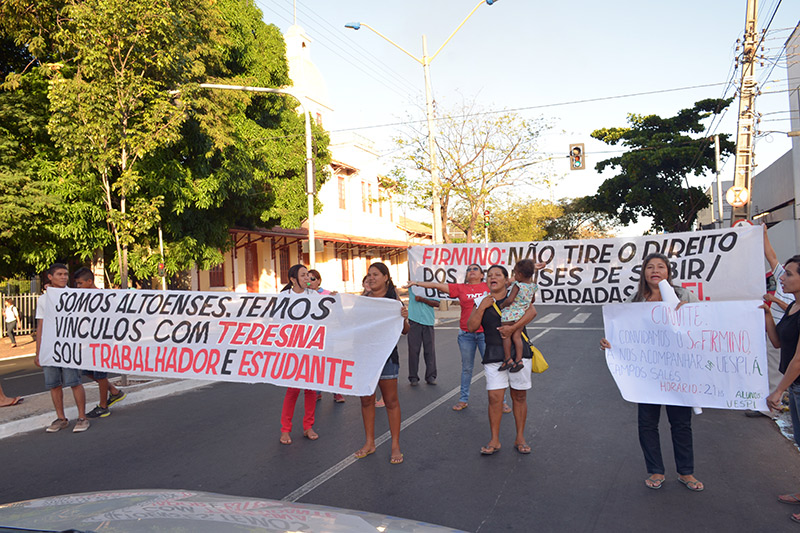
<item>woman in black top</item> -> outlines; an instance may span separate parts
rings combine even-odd
[[[788,390],[790,411],[795,441],[800,445],[800,355],[800,306],[797,302],[800,297],[800,255],[795,255],[784,264],[785,273],[779,279],[785,293],[794,295],[795,301],[790,304],[781,320],[776,326],[767,304],[760,306],[765,310],[767,335],[774,346],[780,349],[780,361],[779,370],[784,375],[777,387],[767,398],[767,404],[772,409],[778,410],[781,405],[781,401],[784,391]],[[778,497],[779,501],[790,504],[800,504],[800,493],[782,495]],[[800,512],[790,517],[796,522],[800,522]]]
[[[527,416],[527,391],[531,386],[531,354],[529,349],[523,356],[523,371],[511,374],[507,371],[498,371],[504,359],[502,339],[520,330],[536,316],[536,309],[532,303],[521,319],[512,325],[502,326],[500,314],[492,305],[497,301],[502,301],[506,296],[508,273],[505,267],[493,264],[486,272],[488,286],[490,293],[474,308],[467,322],[468,331],[473,332],[482,327],[484,332],[486,347],[482,357],[486,377],[489,405],[488,409],[491,437],[489,443],[480,450],[483,455],[492,455],[500,450],[499,433],[503,410],[503,400],[506,388],[510,388],[516,431],[514,447],[520,454],[528,454],[532,451],[525,439],[524,433]]]

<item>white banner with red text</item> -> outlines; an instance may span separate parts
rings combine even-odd
[[[46,292],[40,364],[117,373],[128,373],[175,378],[272,384],[283,386],[365,396],[373,392],[385,363],[400,337],[403,325],[400,302],[384,298],[369,298],[346,294],[326,295],[253,294],[183,291],[50,289]]]
[[[518,260],[528,258],[547,265],[535,276],[539,289],[536,298],[537,303],[552,304],[603,304],[623,301],[635,291],[644,257],[655,251],[669,257],[675,283],[694,292],[700,300],[739,300],[760,298],[765,291],[765,269],[763,245],[763,229],[759,226],[635,237],[514,243],[423,245],[409,247],[410,280],[445,283],[463,283],[468,265],[477,264],[484,268],[496,264],[504,265],[510,271]],[[415,289],[415,293],[429,297],[448,298],[447,294],[431,289]]]
[[[761,300],[688,303],[679,308],[660,302],[603,305],[605,335],[612,347],[605,350],[608,367],[624,399],[629,402],[729,409],[767,410],[766,399],[769,393],[767,370],[764,311],[759,307]]]

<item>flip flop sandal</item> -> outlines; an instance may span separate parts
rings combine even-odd
[[[790,517],[792,521],[799,523],[800,523],[800,514],[792,514]]]
[[[515,363],[509,370],[510,373],[515,373],[520,371],[524,369],[524,365],[521,360],[520,362]]]
[[[703,487],[700,481],[686,481],[678,477],[678,481],[680,482],[690,490],[694,492],[699,492],[704,490],[704,485]]]
[[[498,453],[501,449],[500,447],[496,447],[488,445],[490,446],[481,447],[481,454],[486,456],[491,455]]]
[[[530,454],[531,452],[531,448],[529,445],[525,444],[516,444],[515,447],[516,451],[521,454]]]
[[[456,411],[460,411],[466,409],[469,405],[465,402],[459,402],[453,406],[452,410]]]
[[[403,454],[400,454],[399,457],[391,457],[390,461],[391,462],[389,463],[394,465],[403,463],[404,459]]]
[[[782,503],[793,505],[800,505],[800,498],[797,498],[800,494],[796,493],[791,494],[779,495],[777,499]]]
[[[357,459],[362,459],[376,452],[374,448],[373,450],[369,451],[358,450],[358,451],[354,453],[354,457]]]
[[[648,488],[655,490],[657,490],[661,488],[666,478],[654,478],[650,477],[645,480],[645,483]]]

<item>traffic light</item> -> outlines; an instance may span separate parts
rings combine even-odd
[[[160,277],[164,277],[166,272],[165,271],[165,265],[163,262],[159,262],[158,265],[158,274]]]
[[[577,144],[571,144],[569,148],[570,166],[570,170],[581,170],[585,168],[584,151],[584,143],[579,143]]]
[[[490,212],[488,209],[484,211],[484,226],[488,228],[490,224]]]

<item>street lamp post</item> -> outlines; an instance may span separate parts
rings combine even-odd
[[[422,57],[418,58],[390,39],[365,23],[353,22],[345,24],[346,28],[357,30],[364,26],[403,52],[422,65],[424,73],[426,102],[426,109],[428,132],[428,145],[430,160],[432,187],[433,229],[433,236],[434,244],[440,244],[444,242],[443,234],[440,195],[441,182],[437,160],[435,139],[436,131],[434,116],[432,91],[430,77],[430,64],[446,45],[482,4],[492,5],[498,0],[481,0],[462,21],[432,56],[428,56],[427,47],[427,39],[425,35],[422,36]]]
[[[309,268],[315,269],[315,238],[314,215],[314,184],[312,138],[310,112],[305,97],[287,89],[267,88],[261,87],[241,86],[218,84],[202,83],[198,85],[203,88],[226,90],[233,90],[249,92],[260,92],[286,95],[291,96],[297,99],[302,107],[305,118],[306,171],[306,186],[308,217],[309,261]]]

